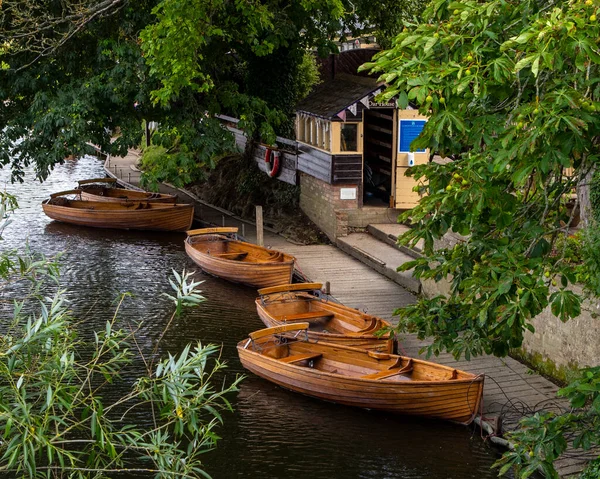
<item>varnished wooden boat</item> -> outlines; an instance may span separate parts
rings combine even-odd
[[[389,323],[377,317],[365,314],[357,310],[332,301],[329,297],[321,293],[322,283],[302,283],[259,289],[260,297],[256,299],[256,306],[259,317],[267,327],[279,326],[287,323],[308,322],[309,326],[308,333],[309,338],[316,341],[323,341],[392,353],[394,349],[394,342],[389,333],[378,336],[374,333],[386,327],[390,327]]]
[[[81,190],[70,190],[65,192],[55,193],[41,204],[46,215],[55,220],[73,224],[102,228],[168,231],[186,231],[192,225],[194,209],[192,204],[173,204],[129,201],[125,202],[97,202],[81,200]],[[76,199],[66,198],[71,195],[76,195]]]
[[[209,228],[187,231],[188,237],[185,242],[186,251],[193,261],[197,264],[206,272],[230,281],[260,288],[291,283],[295,259],[290,255],[239,240],[236,234],[239,229],[230,227],[223,228]]]
[[[471,422],[480,409],[484,379],[484,375],[476,375],[434,363],[392,354],[382,353],[324,342],[314,342],[305,337],[309,323],[296,323],[266,329],[249,334],[250,338],[238,343],[237,348],[240,359],[244,367],[257,375],[288,389],[317,398],[345,405],[441,419],[467,424]]]
[[[135,201],[144,201],[164,203],[176,203],[177,197],[173,195],[140,191],[130,190],[113,186],[118,182],[115,178],[98,178],[78,181],[78,189],[81,190],[81,199],[89,201],[112,202]]]

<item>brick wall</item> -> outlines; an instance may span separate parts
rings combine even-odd
[[[300,172],[300,184],[301,188],[300,201],[300,207],[309,218],[333,241],[339,236],[343,236],[347,235],[348,229],[348,210],[353,210],[358,208],[358,191],[357,198],[352,200],[342,200],[340,197],[340,192],[342,188],[355,188],[357,185],[331,185],[323,181],[306,174]]]

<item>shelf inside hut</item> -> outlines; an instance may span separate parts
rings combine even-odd
[[[393,153],[394,127],[393,110],[377,109],[365,110],[364,117],[365,126],[364,143],[364,173],[365,183],[363,200],[365,204],[380,204],[387,205],[391,194]]]

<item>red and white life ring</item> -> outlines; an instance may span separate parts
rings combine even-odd
[[[265,157],[265,162],[268,164],[267,169],[267,173],[270,177],[274,178],[280,173],[281,167],[281,156],[279,151],[268,148],[267,147]]]

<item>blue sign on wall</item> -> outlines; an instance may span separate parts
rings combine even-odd
[[[403,153],[407,153],[411,151],[410,146],[413,140],[417,138],[425,126],[426,120],[408,120],[404,119],[399,121],[399,147],[398,152]],[[424,148],[419,150],[414,150],[417,152],[425,152]]]

